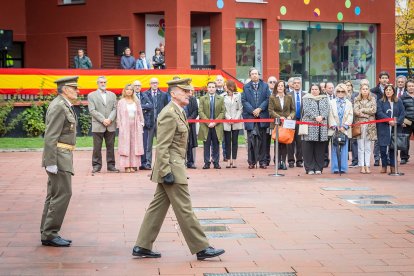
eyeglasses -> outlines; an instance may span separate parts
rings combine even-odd
[[[149,84],[158,84],[158,82],[152,82]]]
[[[337,90],[336,93],[345,93],[345,91],[343,90]]]
[[[98,83],[108,83],[105,81],[101,81]]]
[[[275,81],[269,81],[269,83],[275,84],[277,82]]]
[[[134,86],[141,87],[141,85],[132,85]]]

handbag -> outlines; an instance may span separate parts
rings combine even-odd
[[[294,129],[289,129],[281,127],[279,127],[279,134],[278,139],[279,143],[286,144],[290,144],[292,143],[294,139],[295,131]],[[276,140],[276,127],[275,127],[272,132],[272,139],[275,140]]]
[[[298,131],[298,135],[308,135],[309,127],[309,126],[304,124],[300,124],[299,127]]]
[[[351,128],[352,133],[352,137],[354,138],[360,135],[361,135],[361,125],[359,124],[352,126],[352,130]]]
[[[348,138],[345,134],[345,133],[338,131],[336,131],[332,137],[332,141],[333,145],[338,146],[336,145],[341,145],[341,146],[345,145]]]
[[[408,150],[409,136],[409,134],[401,133],[397,133],[397,150]],[[394,149],[394,134],[393,136],[392,134],[391,139],[390,149]]]

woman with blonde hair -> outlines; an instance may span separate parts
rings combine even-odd
[[[120,166],[125,168],[126,173],[132,172],[140,166],[140,156],[144,154],[143,141],[143,131],[144,119],[140,102],[134,92],[132,84],[127,84],[122,92],[122,96],[118,103],[117,110],[117,126],[119,129],[118,146],[118,150],[120,158]]]
[[[360,172],[364,174],[371,174],[370,167],[371,147],[372,141],[377,140],[377,132],[376,125],[371,123],[372,124],[363,124],[355,126],[355,128],[360,129],[360,133],[353,137],[353,138],[357,139],[358,147],[358,164],[360,168]],[[370,92],[369,85],[365,84],[361,84],[360,89],[359,95],[355,98],[354,105],[354,123],[356,124],[375,120],[375,116],[377,109],[376,98],[372,96]]]

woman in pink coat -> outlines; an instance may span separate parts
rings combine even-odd
[[[122,98],[119,100],[117,108],[117,126],[119,129],[118,146],[118,150],[120,157],[120,166],[125,168],[125,172],[129,173],[134,171],[134,169],[140,167],[140,156],[144,154],[143,141],[143,131],[144,119],[140,102],[134,92],[131,83],[125,86],[122,92]]]

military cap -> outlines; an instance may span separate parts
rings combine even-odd
[[[167,83],[169,87],[178,87],[185,90],[192,90],[194,89],[192,85],[191,84],[192,79],[190,78],[186,78],[184,79],[180,79],[168,81]]]
[[[54,81],[57,85],[59,87],[64,86],[79,87],[78,84],[78,76],[71,76],[69,77],[64,77],[59,79],[55,81]]]

